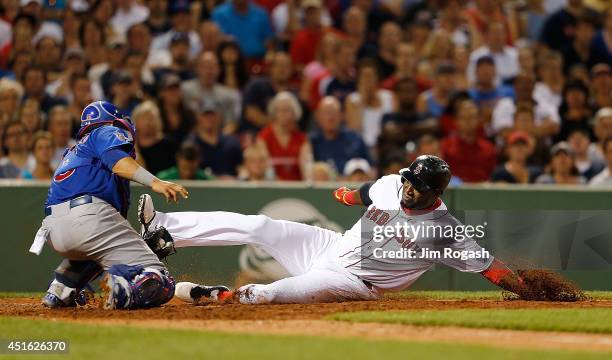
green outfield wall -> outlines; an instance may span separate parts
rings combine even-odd
[[[248,214],[265,213],[272,217],[298,221],[339,230],[349,228],[360,216],[360,208],[348,208],[334,202],[330,195],[336,184],[313,186],[301,184],[289,184],[267,183],[256,186],[246,183],[187,183],[191,197],[178,205],[166,204],[161,197],[155,196],[157,208],[163,211],[210,211],[214,210],[233,211]],[[47,245],[39,257],[27,252],[43,216],[43,205],[47,190],[47,184],[16,181],[1,181],[0,186],[0,232],[1,240],[0,291],[43,291],[52,277],[52,272],[61,259]],[[600,222],[612,223],[612,192],[570,187],[566,188],[494,186],[447,189],[443,198],[451,210],[462,216],[493,219],[498,211],[514,211],[520,223],[539,223],[538,214],[522,221],[521,215],[543,210],[551,210],[566,214],[570,212],[579,217],[583,214],[595,214]],[[519,267],[533,258],[543,258],[546,265],[559,266],[563,273],[586,289],[612,290],[612,232],[601,231],[594,237],[582,243],[568,238],[566,228],[557,229],[553,226],[542,226],[550,229],[525,241],[518,239],[512,242],[485,239],[484,247],[491,248],[493,254]],[[228,247],[179,249],[177,254],[169,258],[169,267],[177,279],[231,284],[239,269],[238,256],[242,247]],[[413,285],[414,289],[490,289],[489,284],[478,275],[466,274],[436,266],[435,270],[426,274]],[[132,197],[133,205],[145,188],[134,185]],[[129,220],[136,226],[136,209],[132,205]],[[495,249],[504,249],[497,254]]]

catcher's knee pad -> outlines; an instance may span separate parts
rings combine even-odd
[[[108,274],[105,285],[108,292],[108,297],[106,301],[105,307],[113,309],[127,309],[146,308],[159,306],[169,301],[174,296],[175,281],[165,269],[145,268],[139,266],[115,265],[108,269]]]

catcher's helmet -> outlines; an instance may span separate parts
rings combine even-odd
[[[135,133],[135,127],[129,117],[124,116],[115,105],[107,101],[97,101],[91,103],[84,108],[81,117],[81,125],[77,135],[78,140],[86,134],[99,126],[111,124],[123,128],[129,132],[134,139]]]
[[[408,168],[404,168],[399,171],[399,173],[402,177],[402,182],[408,181],[420,192],[427,192],[432,190],[436,190],[442,192],[444,191],[451,179],[451,172],[447,163],[438,157],[431,155],[423,155],[416,158]]]

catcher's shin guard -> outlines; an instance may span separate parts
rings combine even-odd
[[[115,265],[108,269],[106,276],[102,283],[102,287],[106,295],[104,308],[109,309],[129,309],[146,308],[159,306],[169,301],[174,295],[175,284],[174,280],[165,269],[144,268],[140,266],[119,265]]]
[[[91,261],[77,261],[64,259],[57,268],[54,273],[54,278],[42,300],[43,305],[50,308],[82,306],[86,304],[93,295],[93,289],[87,284],[102,272],[102,268],[95,262]]]

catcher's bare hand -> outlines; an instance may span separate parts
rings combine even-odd
[[[163,195],[168,203],[171,200],[176,203],[177,203],[179,199],[179,195],[184,198],[188,198],[188,191],[181,185],[167,181],[157,179],[152,182],[151,186],[152,190]]]

